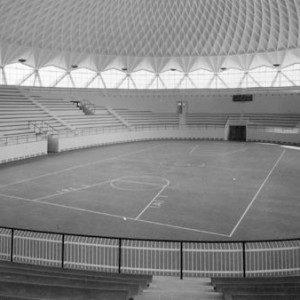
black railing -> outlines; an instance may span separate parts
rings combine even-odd
[[[259,241],[187,241],[142,239],[107,237],[53,232],[47,232],[6,227],[0,227],[0,259],[15,262],[34,264],[64,268],[139,274],[168,275],[177,276],[181,278],[190,276],[197,277],[242,277],[265,276],[300,275],[300,239],[294,239]]]

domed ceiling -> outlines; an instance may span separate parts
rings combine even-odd
[[[259,66],[279,64],[285,66],[300,62],[299,36],[300,30],[300,0],[294,0],[93,0],[0,0],[0,63],[4,65],[25,58],[27,64],[36,68],[53,65],[69,70],[73,64],[100,72],[109,68],[126,69],[130,72],[143,69],[155,72],[160,72],[173,68],[184,72],[188,72],[200,68],[217,71],[221,68],[236,68],[246,70]]]

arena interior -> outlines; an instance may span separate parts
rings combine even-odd
[[[0,299],[111,299],[162,300],[193,299],[255,300],[300,299],[300,1],[293,0],[0,0],[0,285]]]

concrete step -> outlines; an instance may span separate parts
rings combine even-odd
[[[206,278],[184,278],[182,281],[178,278],[158,276],[154,276],[153,281],[148,289],[144,291],[142,295],[135,296],[135,300],[200,300],[222,300],[222,294],[213,291],[213,288],[210,283],[210,279]]]
[[[64,299],[81,300],[88,300],[92,299],[107,300],[107,299],[114,300],[129,300],[128,291],[124,290],[99,289],[83,288],[79,288],[71,286],[67,286],[47,285],[29,283],[15,282],[0,282],[0,294],[7,296],[25,297],[34,298],[62,300]]]
[[[103,288],[119,290],[120,289],[129,290],[129,296],[132,298],[140,292],[141,290],[139,285],[129,282],[122,282],[114,281],[113,279],[109,280],[105,279],[97,280],[87,279],[86,277],[78,278],[66,277],[53,275],[31,274],[23,274],[22,272],[14,271],[6,271],[0,270],[0,282],[19,282],[26,283],[62,286],[73,286],[79,288],[98,288],[105,289]]]
[[[15,272],[18,274],[38,275],[55,276],[69,278],[73,279],[96,280],[113,280],[120,283],[125,282],[125,283],[130,282],[130,283],[139,284],[141,288],[145,288],[152,281],[152,276],[148,275],[121,274],[104,272],[90,271],[71,269],[63,269],[52,267],[44,267],[36,265],[31,265],[18,263],[14,263],[2,261],[0,264],[0,270],[3,272]]]
[[[42,298],[23,297],[19,296],[20,297],[15,296],[11,296],[0,294],[0,299],[3,300],[38,300]]]

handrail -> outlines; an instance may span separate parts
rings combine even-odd
[[[298,264],[300,256],[300,239],[259,240],[251,241],[197,241],[140,239],[121,237],[110,237],[25,229],[12,227],[0,226],[0,241],[3,245],[0,250],[0,259],[5,260],[65,268],[81,268],[89,270],[109,270],[113,272],[126,272],[138,274],[147,274],[178,275],[181,279],[185,276],[236,276],[240,277],[286,275],[300,275],[300,268]],[[87,258],[86,253],[95,253],[92,257]],[[273,258],[277,256],[281,259],[280,264]],[[47,245],[50,249],[45,250]],[[148,257],[146,263],[145,256]],[[141,261],[137,258],[141,256]],[[199,259],[203,265],[199,264]],[[164,259],[160,259],[163,255]]]
[[[23,232],[42,233],[47,234],[71,236],[91,238],[108,239],[118,240],[120,238],[131,241],[138,241],[159,242],[163,242],[174,243],[178,242],[191,243],[200,243],[213,244],[217,243],[221,244],[242,243],[258,243],[279,242],[300,241],[300,237],[293,238],[275,239],[261,239],[255,240],[257,239],[241,240],[205,240],[201,241],[197,240],[189,240],[167,239],[158,239],[136,238],[124,237],[101,235],[82,234],[78,233],[70,233],[62,231],[59,232],[55,231],[48,231],[33,229],[5,226],[0,225],[0,229],[16,230],[25,231]]]
[[[49,132],[52,134],[56,134],[57,132],[57,130],[47,122],[43,120],[29,120],[28,123],[28,127],[31,128],[31,126],[32,126],[35,133],[44,134],[48,134]]]
[[[182,130],[183,128],[178,125],[169,125],[167,124],[163,125],[159,125],[155,124],[157,125],[132,125],[132,128],[130,129],[127,127],[121,125],[121,126],[113,126],[91,127],[87,127],[79,129],[77,129],[74,131],[65,131],[67,132],[58,131],[58,136],[63,138],[64,137],[84,136],[88,135],[108,133],[115,132],[128,132],[134,130],[138,131],[155,129],[162,130],[167,129]],[[185,128],[194,129],[198,129],[219,128],[223,128],[226,126],[220,125],[210,125],[206,124],[208,125],[186,125]]]
[[[77,107],[85,113],[90,114],[94,114],[96,110],[95,105],[88,100],[77,100],[74,98],[72,98],[71,102],[74,104],[76,104],[76,108]]]
[[[17,135],[13,135],[1,136],[0,139],[0,147],[5,146],[21,144],[26,143],[41,141],[46,140],[46,135],[42,134],[41,135],[31,134],[21,134]]]
[[[247,126],[248,128],[252,128],[257,130],[262,130],[266,132],[282,133],[286,133],[299,134],[300,132],[300,128],[295,127],[283,126],[285,127],[279,126],[275,126],[263,125],[255,123],[248,123]]]

